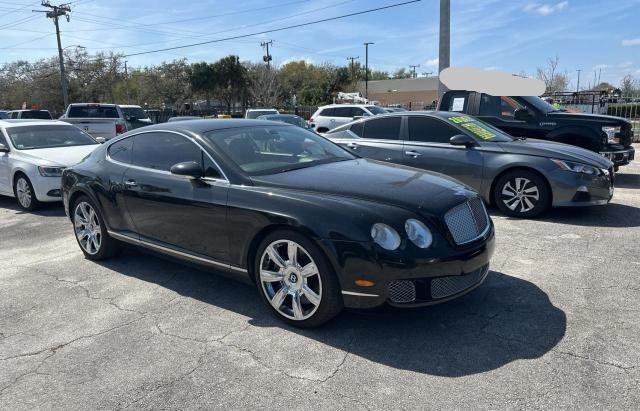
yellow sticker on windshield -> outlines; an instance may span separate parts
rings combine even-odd
[[[487,129],[485,129],[476,123],[467,122],[460,125],[475,135],[484,140],[491,140],[497,136]]]
[[[469,117],[465,116],[455,116],[453,117],[449,117],[448,119],[452,122],[456,124],[461,124],[466,123],[471,121],[473,120]]]

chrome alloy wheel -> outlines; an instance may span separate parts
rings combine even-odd
[[[75,206],[74,217],[75,235],[84,251],[91,255],[97,254],[100,250],[102,242],[102,233],[99,220],[93,208],[89,203],[82,201]]]
[[[315,313],[320,304],[322,296],[322,285],[319,270],[308,252],[296,242],[288,240],[277,240],[267,246],[260,259],[259,275],[262,288],[270,304],[282,315],[290,319],[299,321],[308,319]]]
[[[535,208],[540,198],[539,188],[529,179],[521,177],[517,177],[507,182],[503,187],[501,192],[503,203],[512,211],[524,213],[528,212]]]
[[[16,183],[16,192],[18,200],[20,204],[23,208],[29,208],[32,203],[32,193],[28,182],[24,177],[20,177]]]

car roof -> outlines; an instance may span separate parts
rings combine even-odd
[[[16,127],[38,125],[36,126],[45,125],[52,125],[56,126],[63,125],[72,125],[63,121],[53,120],[24,119],[6,119],[4,120],[0,120],[0,126],[5,127]]]
[[[252,109],[247,109],[247,111],[277,111],[277,109],[273,108],[250,108]]]
[[[219,119],[204,119],[184,121],[179,121],[156,124],[144,127],[144,131],[161,130],[191,132],[200,134],[216,130],[223,129],[258,126],[273,126],[296,127],[285,123],[279,124],[272,121],[266,120],[240,119]],[[135,134],[136,130],[132,130],[131,134]]]
[[[8,112],[48,112],[48,110],[42,109],[22,109],[18,110],[11,110]]]
[[[142,108],[141,106],[137,105],[124,105],[120,104],[119,106],[122,108]]]
[[[317,107],[320,109],[324,108],[339,107],[354,107],[354,106],[358,107],[362,107],[375,106],[374,104],[370,103],[347,103],[345,104],[330,104]]]
[[[300,117],[300,116],[293,114],[270,114],[266,115],[263,115],[259,117],[270,118],[295,118]]]
[[[114,107],[118,105],[111,103],[72,103],[68,105],[71,106],[80,106],[78,107],[87,106],[91,106],[110,107]]]

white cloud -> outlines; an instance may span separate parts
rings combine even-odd
[[[622,42],[622,46],[636,46],[640,45],[640,38],[636,38],[634,39],[624,39]]]
[[[612,67],[611,65],[607,64],[598,64],[593,67],[593,70],[603,70]]]
[[[559,12],[563,10],[568,6],[569,2],[567,1],[563,1],[556,4],[551,4],[531,3],[527,4],[524,9],[525,12],[536,14],[544,16],[550,15]]]
[[[434,58],[429,60],[428,60],[423,64],[427,67],[438,67],[439,63],[439,58]]]

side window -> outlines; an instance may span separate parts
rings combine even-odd
[[[399,117],[391,117],[371,120],[364,123],[364,133],[363,137],[367,139],[375,139],[398,140],[399,138],[400,128],[402,117],[398,116]]]
[[[203,168],[205,173],[205,177],[213,178],[218,179],[223,178],[218,168],[209,157],[208,155],[201,151]]]
[[[20,113],[16,112],[12,112],[14,113],[11,113],[11,119],[18,119],[18,114]]]
[[[363,137],[364,133],[364,126],[365,122],[363,121],[361,121],[352,125],[351,124],[350,131],[353,132],[355,134],[360,137]]]
[[[121,162],[127,164],[131,164],[131,157],[134,137],[129,137],[131,138],[126,138],[115,143],[110,145],[108,149],[108,153],[110,158],[116,161]]]
[[[362,116],[368,116],[369,114],[359,107],[352,107],[351,110],[351,117]]]
[[[169,171],[172,166],[178,163],[188,161],[201,161],[201,149],[185,137],[173,133],[157,132],[153,133],[142,133],[135,136],[132,159],[132,164],[141,167],[165,171]]]
[[[416,141],[434,143],[444,143],[449,144],[450,138],[458,134],[462,133],[453,127],[438,119],[429,117],[409,117],[408,129],[410,141]]]
[[[334,108],[325,108],[327,109],[323,109],[319,115],[321,116],[328,117],[334,116]]]
[[[482,94],[480,103],[479,114],[481,116],[497,117],[508,120],[513,120],[515,117],[515,111],[522,107],[517,101],[510,97],[504,96],[493,96]]]
[[[2,144],[6,147],[8,147],[7,142],[5,138],[1,129],[0,130],[0,144]]]
[[[332,116],[339,117],[344,117],[342,118],[352,117],[351,112],[352,114],[352,110],[351,107],[338,107],[334,108],[334,115]]]

